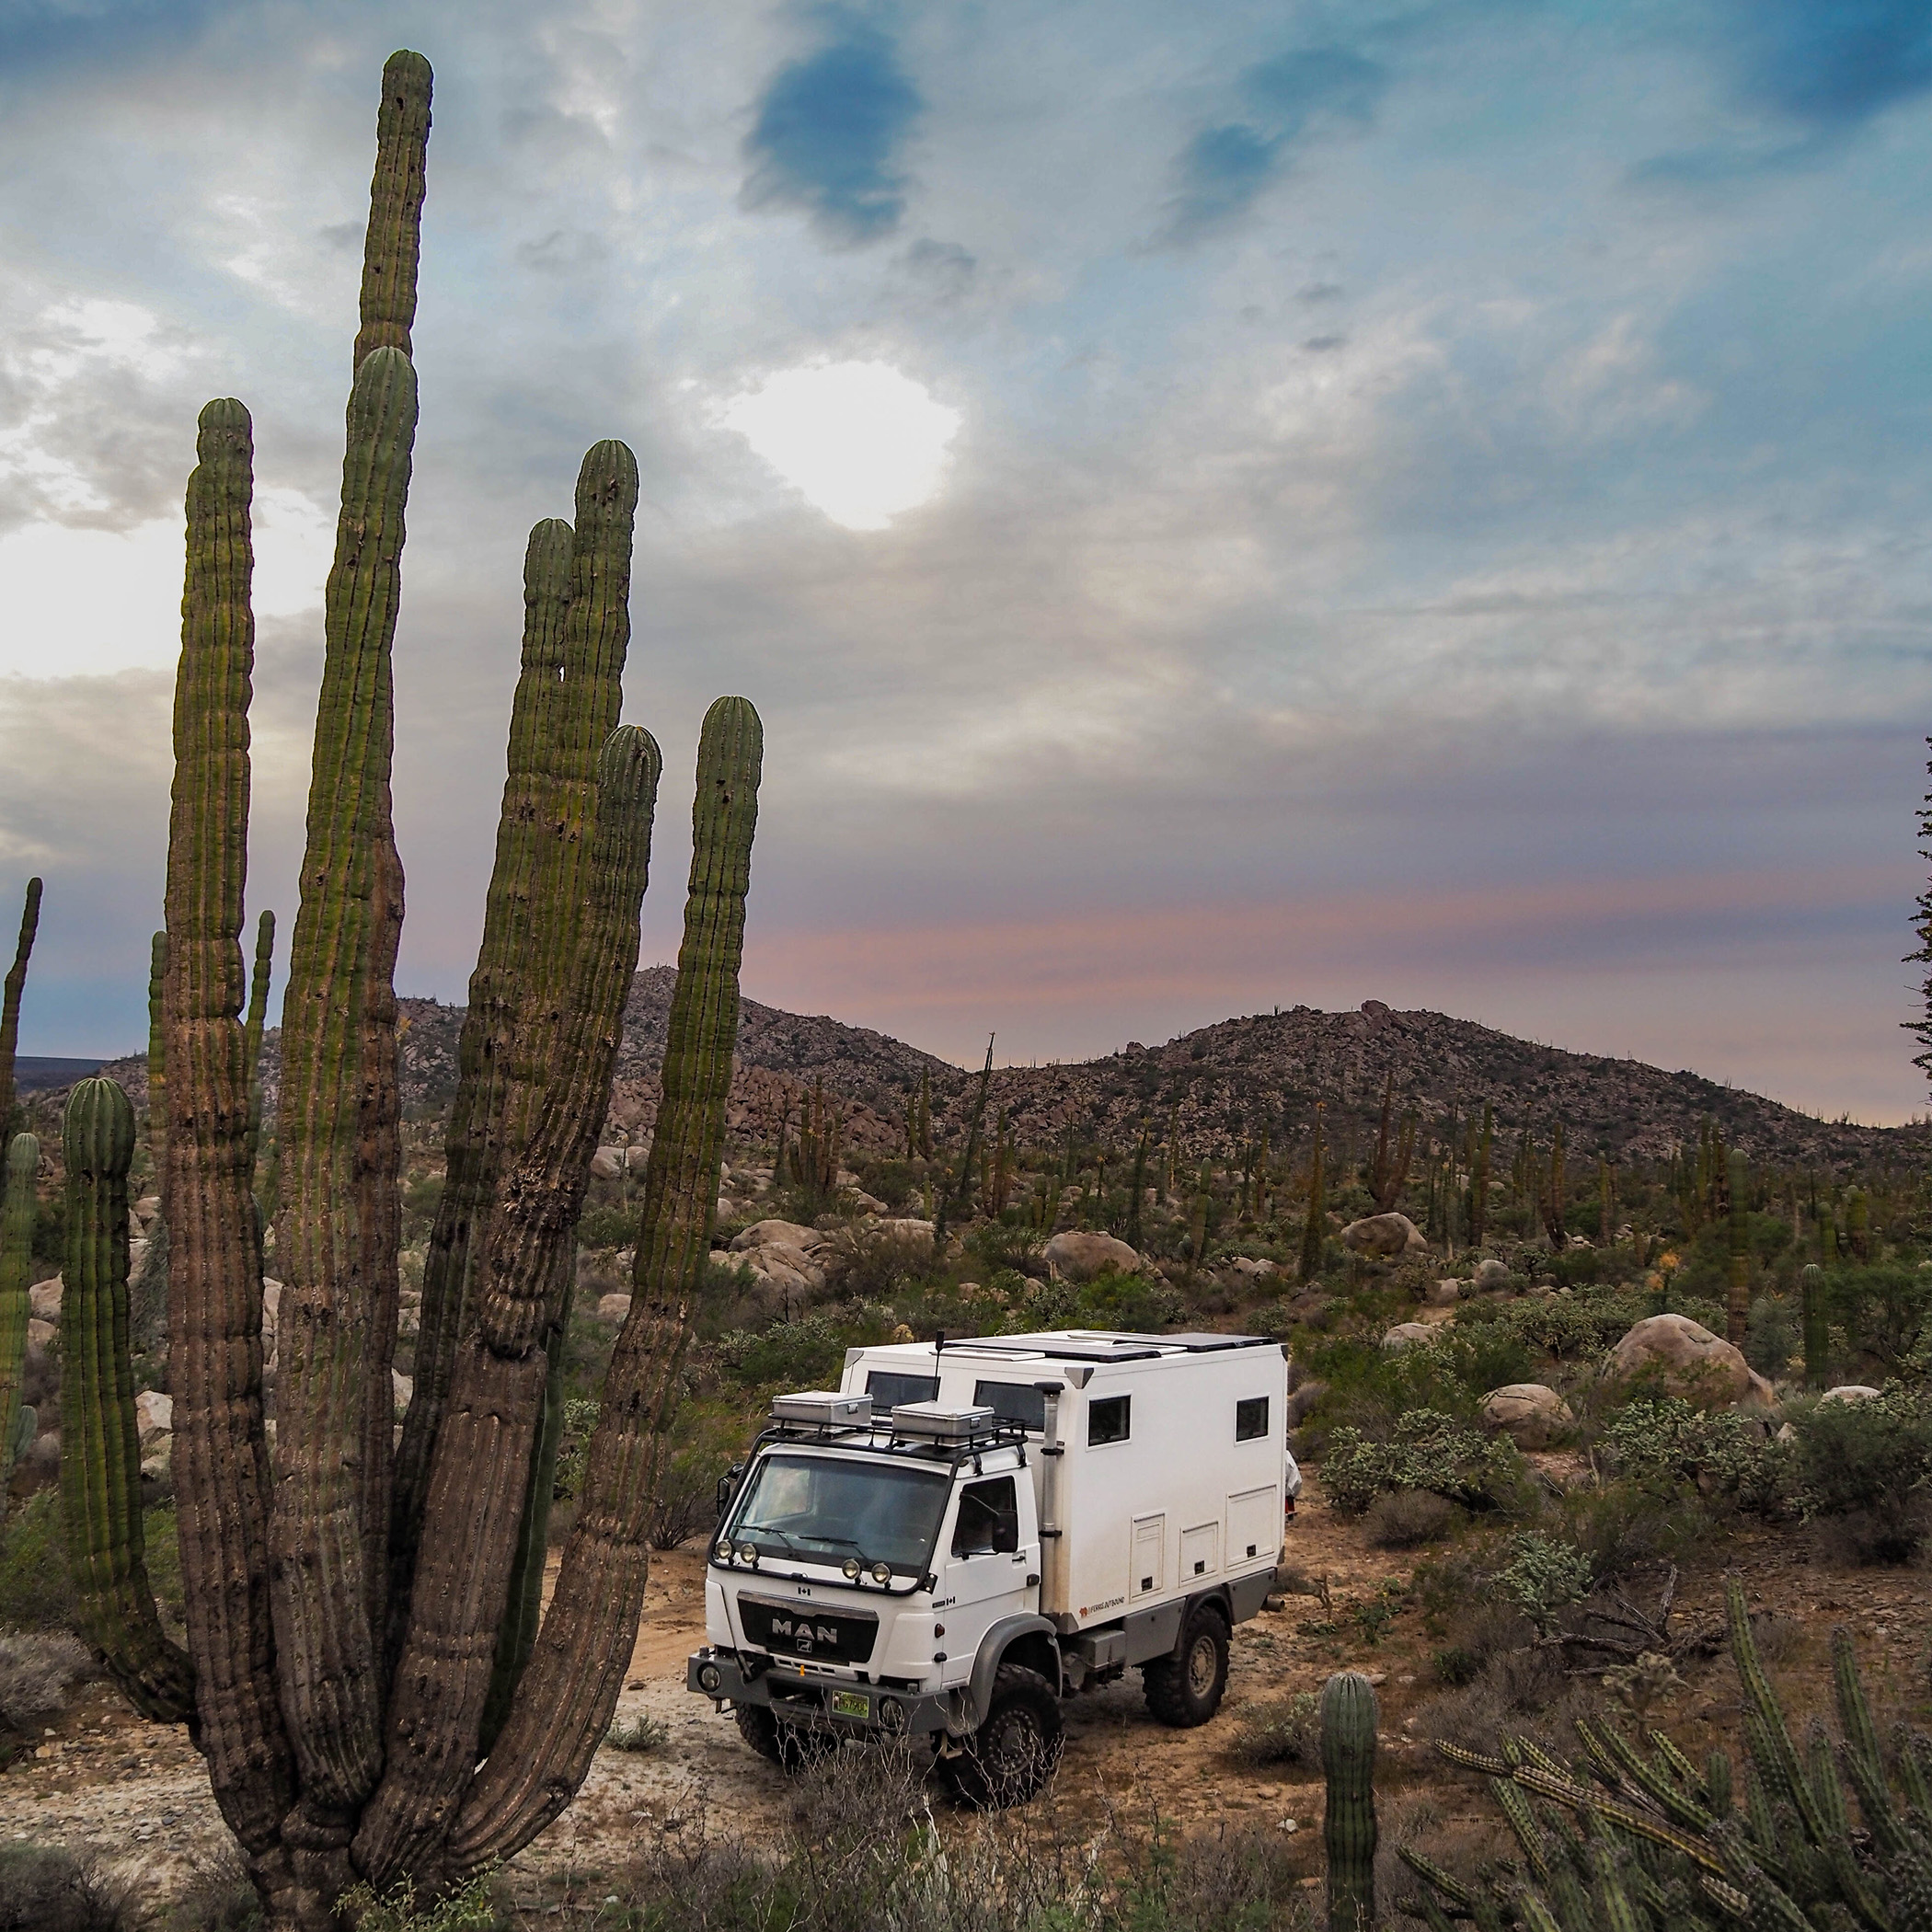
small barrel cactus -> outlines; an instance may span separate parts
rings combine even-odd
[[[1324,1829],[1328,1878],[1328,1932],[1371,1932],[1375,1921],[1374,1874],[1377,1830],[1374,1788],[1378,1709],[1374,1690],[1364,1674],[1344,1671],[1329,1677],[1319,1698],[1320,1746],[1327,1788]]]

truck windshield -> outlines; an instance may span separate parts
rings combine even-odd
[[[735,1541],[750,1540],[766,1558],[792,1556],[836,1565],[856,1555],[866,1568],[883,1560],[896,1572],[917,1575],[927,1569],[950,1487],[949,1477],[939,1472],[863,1462],[843,1457],[782,1452],[766,1455],[757,1465],[730,1535]]]

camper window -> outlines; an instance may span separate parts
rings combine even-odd
[[[1236,1406],[1235,1440],[1240,1442],[1268,1437],[1269,1432],[1269,1398],[1264,1396],[1238,1400]]]
[[[1130,1396],[1121,1395],[1095,1400],[1089,1404],[1087,1442],[1090,1446],[1126,1441],[1130,1435]]]
[[[1045,1395],[1030,1385],[987,1380],[975,1382],[974,1405],[991,1408],[999,1418],[1018,1423],[1028,1430],[1043,1432],[1045,1426]]]
[[[874,1398],[875,1411],[888,1411],[894,1406],[937,1399],[939,1390],[938,1376],[874,1370],[868,1372],[866,1392]]]

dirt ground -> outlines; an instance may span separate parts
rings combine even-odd
[[[1447,1770],[1431,1749],[1417,1709],[1438,1690],[1429,1662],[1435,1645],[1407,1591],[1415,1557],[1369,1547],[1358,1524],[1324,1509],[1313,1473],[1288,1542],[1288,1560],[1326,1594],[1292,1594],[1236,1633],[1227,1699],[1218,1719],[1194,1732],[1167,1731],[1145,1712],[1137,1674],[1066,1705],[1067,1746],[1052,1802],[1056,1828],[1077,1830],[1110,1813],[1197,1832],[1226,1822],[1260,1823],[1304,1835],[1311,1874],[1319,1869],[1320,1782],[1297,1766],[1256,1770],[1228,1749],[1244,1704],[1317,1687],[1335,1669],[1361,1668],[1379,1685],[1384,1754],[1377,1790],[1397,1802],[1427,1790],[1434,1827],[1488,1829],[1491,1814],[1478,1785]],[[650,1714],[668,1727],[666,1742],[642,1754],[601,1748],[576,1803],[512,1865],[512,1880],[536,1886],[621,1859],[640,1835],[696,1823],[760,1838],[789,1816],[786,1777],[742,1746],[730,1719],[684,1689],[684,1660],[703,1637],[702,1550],[695,1547],[657,1558],[618,1719]],[[106,1855],[156,1909],[215,1859],[225,1834],[185,1729],[144,1723],[99,1683],[81,1693],[35,1751],[0,1774],[0,1837],[61,1844]],[[1745,1534],[1727,1541],[1720,1558],[1740,1570],[1751,1602],[1771,1604],[1786,1618],[1772,1663],[1799,1718],[1829,1705],[1829,1631],[1835,1623],[1852,1627],[1879,1712],[1926,1720],[1931,1613],[1918,1571],[1833,1570],[1814,1566],[1800,1535]],[[1646,1713],[1694,1757],[1736,1740],[1737,1683],[1720,1644],[1679,1665],[1685,1681]],[[1716,1563],[1680,1581],[1673,1629],[1719,1635],[1722,1619],[1722,1572]],[[1558,1482],[1577,1473],[1549,1456],[1547,1472]]]

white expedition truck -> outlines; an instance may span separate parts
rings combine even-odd
[[[925,1736],[964,1796],[984,1805],[1030,1798],[1052,1770],[1061,1742],[1060,1698],[1140,1668],[1153,1714],[1179,1728],[1208,1721],[1223,1698],[1232,1626],[1256,1615],[1270,1589],[1299,1476],[1285,1445],[1286,1363],[1280,1344],[1261,1338],[1070,1330],[849,1350],[840,1388],[780,1397],[743,1466],[720,1486],[719,1526],[707,1565],[707,1644],[688,1659],[687,1687],[730,1709],[751,1746],[788,1767],[811,1759],[847,1734]]]

